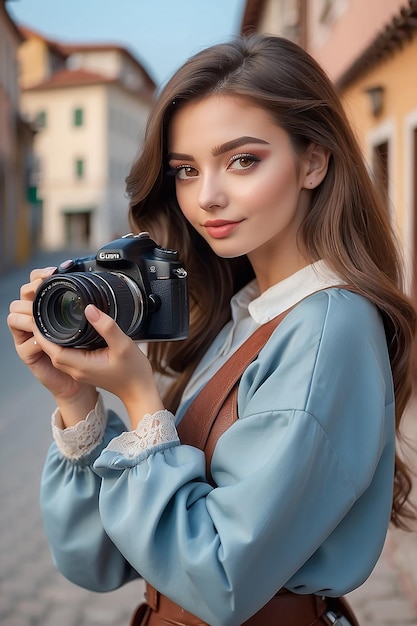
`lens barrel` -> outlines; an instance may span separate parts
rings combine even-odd
[[[93,304],[114,319],[124,332],[129,336],[134,334],[142,324],[145,315],[143,295],[137,283],[127,276],[116,272],[88,272],[86,273],[71,273],[51,276],[44,281],[35,296],[33,308],[35,322],[40,331],[51,341],[57,344],[72,347],[82,347],[93,349],[107,345],[105,341],[85,319],[84,310],[88,304]]]

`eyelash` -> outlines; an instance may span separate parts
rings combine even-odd
[[[230,160],[228,165],[232,165],[238,161],[244,159],[246,159],[252,161],[252,162],[247,168],[243,168],[243,170],[250,169],[256,163],[260,161],[260,158],[259,158],[254,155],[250,153],[239,153],[241,154],[234,155]]]
[[[168,176],[178,177],[179,172],[182,170],[187,168],[194,169],[196,169],[189,165],[184,164],[177,166],[173,167],[169,167],[166,173],[167,173]]]

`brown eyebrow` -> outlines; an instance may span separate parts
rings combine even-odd
[[[258,138],[247,136],[243,136],[227,142],[217,147],[213,148],[212,155],[216,157],[229,151],[237,148],[247,144],[258,144],[269,145],[267,141]],[[189,154],[171,152],[168,155],[168,160],[189,161],[195,160],[193,156]]]
[[[212,156],[218,156],[232,150],[244,145],[252,143],[258,144],[269,145],[267,141],[258,138],[247,136],[243,136],[225,143],[217,147],[212,150]]]
[[[168,161],[172,160],[185,161],[191,161],[195,159],[192,155],[181,153],[170,152],[169,154],[168,152]]]

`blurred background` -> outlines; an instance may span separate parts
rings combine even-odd
[[[0,319],[0,343],[3,363],[7,363],[0,380],[0,424],[1,446],[0,469],[0,623],[4,626],[125,624],[139,593],[135,588],[109,594],[111,600],[75,588],[54,571],[44,539],[38,510],[37,493],[43,455],[50,440],[48,398],[38,389],[16,357],[5,322],[8,307],[32,266],[52,265],[77,252],[95,252],[101,245],[128,231],[127,210],[124,181],[134,157],[141,147],[147,118],[160,89],[175,69],[194,52],[237,35],[255,31],[282,35],[300,44],[319,62],[336,85],[371,172],[385,193],[387,210],[399,234],[407,270],[406,290],[416,301],[417,280],[417,0],[152,0],[74,0],[65,3],[54,0],[0,0]],[[373,626],[417,624],[417,534],[390,530],[382,558],[370,580],[351,597],[365,625]],[[417,441],[416,410],[412,402],[403,434],[412,442]],[[409,451],[409,461],[416,473],[416,453]],[[31,423],[19,424],[28,413]]]

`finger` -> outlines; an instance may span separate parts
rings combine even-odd
[[[10,313],[7,318],[7,323],[10,330],[22,331],[33,334],[34,328],[34,322],[32,316],[18,310]]]
[[[19,356],[25,363],[30,364],[34,356],[37,355],[43,351],[42,347],[35,339],[32,331],[33,329],[28,321],[28,316],[19,316],[19,314],[10,314],[7,320],[13,339],[16,351]]]
[[[39,354],[45,352],[39,342],[31,335],[27,340],[20,345],[19,348],[20,353],[24,354],[25,362],[29,365],[34,361],[34,357],[38,357]]]
[[[28,300],[33,301],[35,293],[43,282],[43,279],[39,278],[29,283],[22,285],[20,289],[20,296],[21,300]]]
[[[94,354],[99,352],[61,346],[50,341],[36,328],[31,342],[33,346],[24,349],[29,349],[32,355],[36,354],[36,351],[44,353],[50,360],[54,368],[65,374],[69,375],[74,380],[80,382],[88,382],[91,375],[91,371],[93,367],[92,359]]]
[[[49,266],[51,267],[39,268],[33,269],[30,274],[30,282],[40,279],[42,280],[53,274],[56,270],[56,266]]]
[[[49,267],[45,268],[32,270],[30,277],[30,282],[25,284],[21,286],[20,291],[20,296],[22,300],[33,300],[35,294],[37,290],[45,279],[54,273],[56,269],[55,267]]]
[[[84,312],[87,320],[107,343],[108,347],[114,349],[119,348],[129,341],[127,336],[112,318],[90,303],[86,308]]]
[[[37,353],[43,351],[43,346],[50,344],[37,329],[32,313],[32,301],[17,300],[10,303],[10,312],[7,318],[7,324],[13,336],[16,349],[24,345],[29,339],[32,346],[36,346],[34,352]]]
[[[18,313],[30,316],[32,315],[32,303],[27,301],[19,300],[15,300],[10,303],[9,309],[10,313]]]
[[[31,336],[33,339],[34,321],[32,314],[32,307],[31,302],[27,301],[27,302],[19,300],[11,303],[10,308],[10,312],[7,318],[7,324],[12,335],[16,348],[26,342]]]

